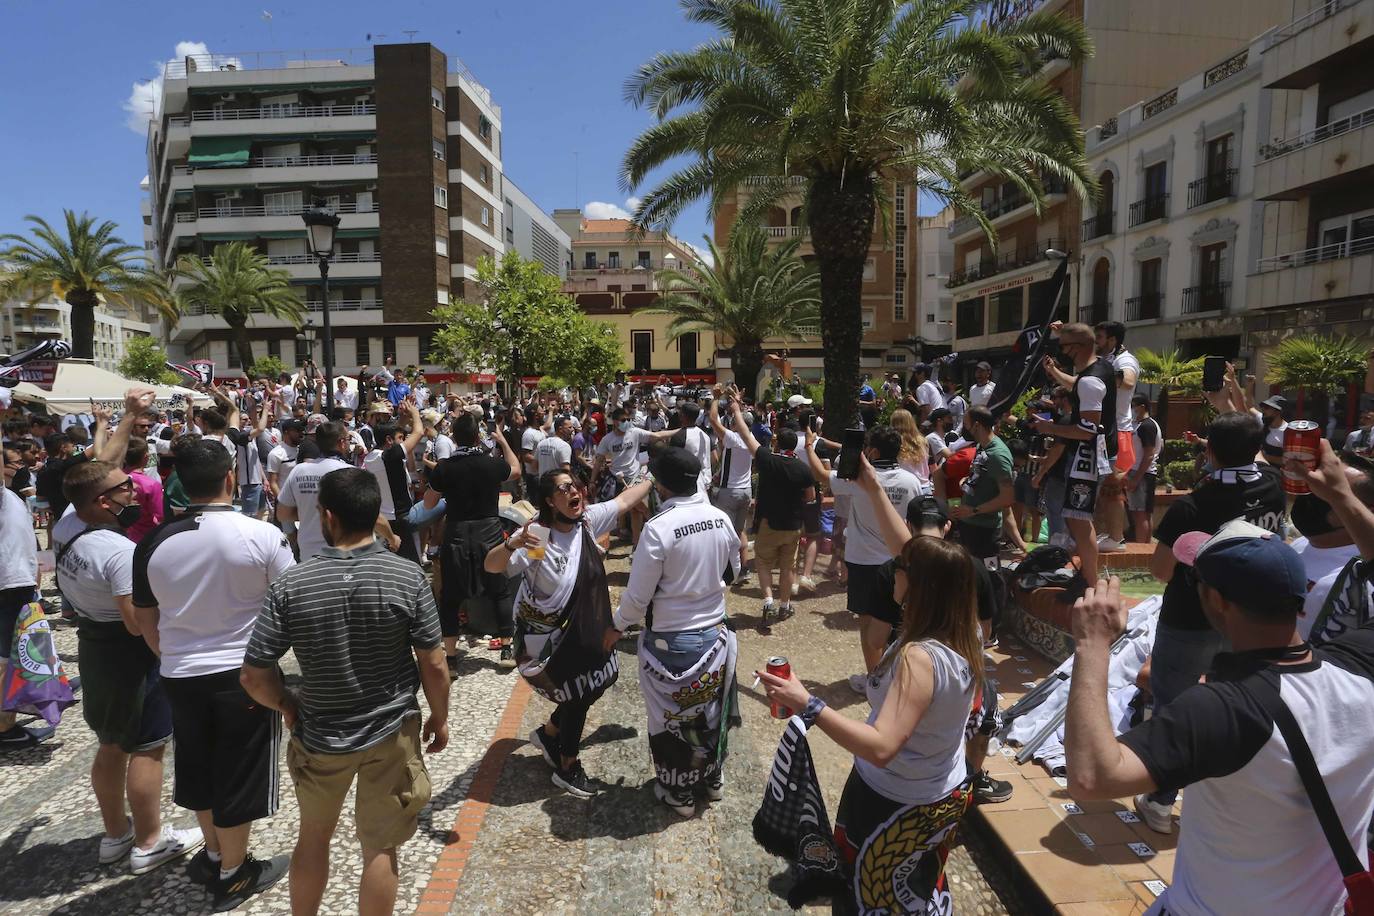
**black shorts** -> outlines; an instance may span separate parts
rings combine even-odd
[[[808,537],[816,537],[822,532],[821,515],[822,510],[820,500],[803,504],[801,513],[803,534]]]
[[[847,610],[861,616],[872,616],[886,620],[885,611],[892,603],[891,592],[884,594],[880,574],[881,566],[857,564],[846,561],[847,579]]]
[[[229,828],[273,815],[278,807],[278,751],[281,740],[281,718],[277,712],[255,702],[239,684],[239,668],[202,676],[162,679],[171,702],[175,736],[174,804],[193,811],[212,811],[215,827]]]
[[[8,661],[11,653],[14,631],[20,614],[35,597],[35,588],[31,586],[23,586],[16,588],[0,590],[0,659]]]
[[[1062,516],[1067,519],[1086,520],[1091,521],[1094,517],[1099,481],[1083,479],[1070,476],[1065,479],[1064,499]]]
[[[82,705],[83,717],[101,745],[116,745],[126,753],[149,751],[164,745],[172,739],[173,719],[167,696],[158,673],[159,661],[142,637],[130,634],[122,621],[95,621],[78,616],[78,664],[85,690]]]
[[[974,558],[984,561],[984,565],[988,566],[988,560],[995,561],[988,568],[995,569],[998,556],[998,546],[1001,529],[1001,525],[989,526],[977,525],[961,520],[956,524],[957,539]]]

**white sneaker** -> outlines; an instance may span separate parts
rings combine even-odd
[[[104,865],[109,865],[119,861],[126,857],[134,845],[135,839],[131,819],[125,836],[116,838],[107,836],[103,836],[100,841],[99,852],[99,864]]]
[[[1121,552],[1125,550],[1125,546],[1123,542],[1115,540],[1108,535],[1103,535],[1098,538],[1097,546],[1099,553],[1110,553]]]
[[[654,788],[655,794],[659,801],[675,813],[684,818],[689,818],[694,816],[696,812],[695,803],[689,798],[685,798],[672,793],[655,779]]]
[[[866,689],[869,677],[865,674],[854,674],[849,676],[848,681],[849,686],[855,693],[866,696]]]
[[[724,799],[724,787],[723,772],[717,776],[715,783],[708,781],[705,785],[705,796],[708,801],[718,802]]]
[[[1141,794],[1134,797],[1134,807],[1136,812],[1150,829],[1161,834],[1173,834],[1173,823],[1172,806],[1167,806],[1154,802],[1145,794]]]
[[[171,860],[192,852],[203,844],[204,839],[199,826],[185,829],[177,829],[164,825],[160,841],[152,849],[144,850],[134,847],[130,853],[129,859],[131,872],[135,875],[141,875]]]
[[[801,588],[809,592],[815,592],[817,588],[816,584],[812,577],[807,576],[803,576],[797,581]],[[794,595],[796,594],[796,590],[794,588]]]

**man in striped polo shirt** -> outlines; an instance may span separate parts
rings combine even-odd
[[[329,843],[347,793],[357,776],[355,823],[364,863],[359,901],[361,913],[392,913],[397,889],[397,848],[413,835],[432,788],[419,751],[423,735],[429,754],[446,746],[449,680],[436,605],[425,575],[415,563],[388,552],[372,535],[382,500],[377,478],[362,469],[344,468],[321,476],[318,491],[319,521],[327,548],[273,581],[249,643],[242,672],[242,683],[260,704],[281,711],[293,734],[287,753],[300,810],[299,836],[290,867],[293,912],[317,912],[329,872]],[[286,688],[276,662],[290,649],[294,650],[304,682],[298,694]],[[421,728],[416,690],[422,685],[431,712]]]

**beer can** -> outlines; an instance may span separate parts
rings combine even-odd
[[[1283,438],[1283,456],[1285,460],[1294,460],[1302,463],[1310,469],[1316,468],[1321,436],[1320,429],[1314,421],[1298,420],[1287,424]],[[1283,487],[1286,493],[1295,494],[1308,494],[1310,490],[1305,480],[1285,467],[1283,471]]]
[[[767,659],[766,671],[771,675],[781,678],[788,678],[791,672],[790,664],[787,658],[780,656],[775,656]],[[770,712],[773,717],[779,719],[787,719],[791,717],[794,711],[775,702],[770,702]]]

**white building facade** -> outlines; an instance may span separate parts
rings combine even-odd
[[[571,238],[566,232],[507,176],[503,176],[505,215],[505,251],[516,251],[523,259],[539,261],[548,273],[562,280],[567,281],[572,258]]]
[[[26,350],[46,340],[72,340],[71,306],[61,299],[51,297],[31,305],[21,300],[12,300],[0,306],[0,350],[8,353]],[[127,340],[152,334],[155,326],[145,321],[137,310],[102,305],[95,310],[95,321],[92,363],[100,368],[114,372],[124,356]]]

